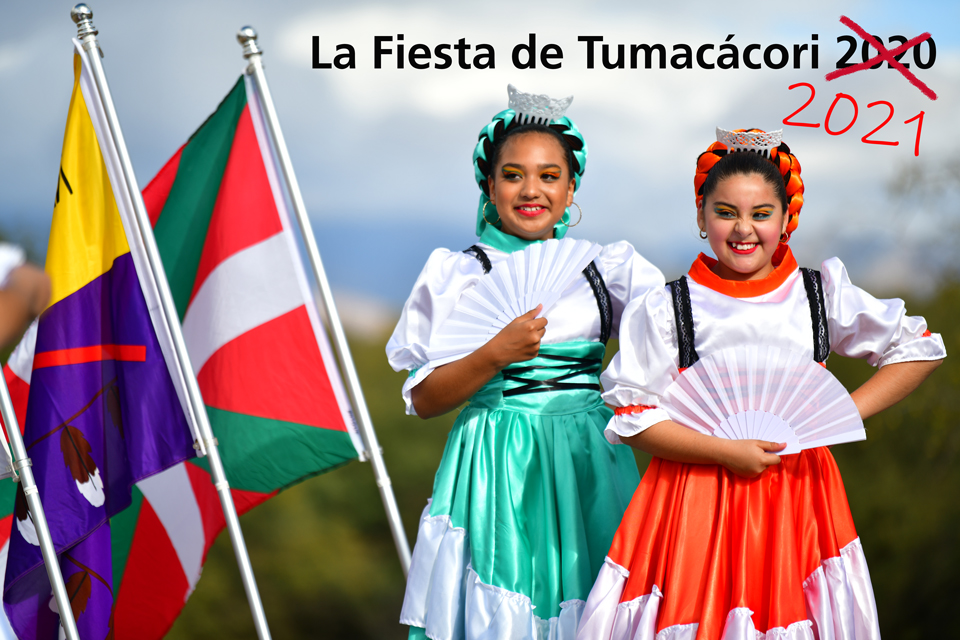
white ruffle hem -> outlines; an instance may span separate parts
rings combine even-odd
[[[529,597],[495,586],[483,583],[471,566],[467,532],[462,528],[453,526],[448,515],[429,516],[429,502],[421,519],[400,617],[400,624],[424,628],[427,636],[433,640],[574,640],[585,604],[584,600],[571,600],[560,603],[561,611],[559,616],[544,618],[537,616]]]
[[[755,629],[750,609],[743,607],[734,608],[728,614],[721,640],[880,640],[877,611],[868,569],[859,537],[841,549],[840,556],[826,559],[803,583],[808,619],[762,632]],[[657,613],[663,595],[655,585],[652,592],[621,604],[620,597],[630,572],[607,558],[584,609],[578,635],[581,640],[695,640],[698,624],[676,625],[656,632]]]

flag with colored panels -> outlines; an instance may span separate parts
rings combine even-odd
[[[7,363],[3,368],[3,375],[12,401],[18,424],[22,432],[28,399],[30,371],[32,367],[33,349],[36,333],[36,320],[27,329],[21,342],[8,359]],[[12,482],[0,482],[0,593],[2,593],[3,577],[5,571],[9,549],[9,542],[14,513],[14,506],[18,485]],[[0,640],[17,640],[4,611],[0,609]],[[7,426],[0,416],[0,425],[6,437]],[[19,371],[20,375],[15,374],[15,369]],[[28,349],[23,345],[29,345]]]
[[[303,266],[252,81],[243,76],[217,108],[144,190],[144,198],[176,307],[182,319],[183,334],[232,487],[264,495],[357,458],[362,447],[349,404]]]
[[[145,640],[162,638],[169,629],[199,579],[205,555],[224,525],[219,498],[208,473],[193,461],[179,463],[136,484],[132,490],[130,506],[110,519],[110,551],[113,585],[118,585],[113,614],[114,639]],[[35,322],[13,352],[3,370],[18,420],[22,424],[26,414],[36,336]],[[11,482],[0,482],[0,585],[7,560],[7,544],[14,518],[14,498],[17,485]],[[267,498],[233,489],[233,496],[239,512],[243,512]],[[0,640],[16,640],[5,616],[0,611]],[[26,521],[27,515],[19,501],[16,517]]]
[[[36,320],[27,329],[20,343],[10,356],[3,368],[3,375],[12,401],[18,424],[22,432],[28,399],[30,374],[32,367],[33,353],[36,335]],[[10,481],[0,482],[0,592],[1,594],[9,549],[9,542],[14,514],[14,507],[18,485]],[[17,640],[4,611],[0,608],[0,640]],[[7,426],[0,416],[0,426],[6,436]]]
[[[357,458],[362,446],[349,403],[302,264],[253,82],[241,77],[215,111],[144,189],[143,195],[177,309],[183,321],[184,336],[224,464],[238,512],[242,514],[284,488]],[[168,631],[196,584],[209,547],[225,525],[216,494],[203,461],[195,459],[138,484],[143,499],[112,520],[116,559],[124,558],[123,575],[116,573],[118,586],[115,638],[160,638]]]
[[[29,407],[24,424],[24,438],[80,634],[86,638],[105,638],[112,633],[115,586],[113,582],[110,518],[130,506],[133,484],[194,456],[195,431],[183,406],[183,381],[172,359],[170,332],[160,312],[158,291],[146,263],[129,193],[124,186],[119,158],[85,54],[75,40],[75,80],[66,125],[46,266],[52,287],[51,303],[38,320],[29,386]],[[56,637],[59,620],[40,552],[37,533],[26,507],[22,490],[17,491],[3,593],[5,610],[20,640]]]
[[[143,194],[184,329],[184,335],[224,462],[237,510],[241,514],[276,494],[280,489],[356,458],[361,445],[346,395],[302,265],[253,86],[240,79],[217,109],[146,187]],[[116,640],[162,638],[170,628],[198,582],[206,553],[225,525],[219,500],[203,460],[190,460],[136,484],[130,507],[110,519],[116,604],[113,627]],[[15,406],[28,388],[32,347],[26,338],[11,356],[7,374]]]

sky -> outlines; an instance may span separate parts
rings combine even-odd
[[[779,129],[804,168],[805,204],[791,244],[801,264],[814,267],[833,254],[844,260],[854,280],[881,294],[936,280],[935,266],[951,261],[940,242],[959,208],[897,195],[890,187],[901,175],[934,171],[957,160],[960,102],[960,2],[911,3],[814,0],[801,4],[758,2],[581,2],[523,3],[254,1],[141,3],[98,0],[90,3],[114,100],[141,188],[213,110],[246,66],[234,34],[247,23],[257,29],[268,80],[330,280],[343,300],[365,300],[387,310],[398,310],[433,247],[466,248],[472,244],[478,193],[470,158],[479,130],[506,105],[508,82],[527,92],[575,97],[567,114],[577,123],[589,146],[586,174],[576,200],[584,212],[583,222],[569,234],[605,243],[626,238],[672,279],[681,274],[706,244],[698,239],[692,182],[695,159],[715,138],[714,127]],[[0,40],[0,233],[43,257],[50,223],[64,123],[72,84],[70,3],[44,2],[5,5],[5,28]],[[889,44],[889,36],[932,34],[937,58],[929,69],[919,69],[912,50],[901,59],[938,97],[927,98],[896,69],[867,69],[829,82],[825,79],[849,46],[836,39],[854,33],[839,21],[844,15]],[[600,44],[591,70],[582,36],[600,36],[606,44],[663,44],[668,54],[667,69],[613,69],[603,68]],[[471,68],[423,69],[397,68],[398,35],[406,46],[452,44],[464,37]],[[740,69],[675,69],[668,64],[677,43],[705,49],[705,63],[715,63],[723,43],[736,44]],[[538,49],[553,43],[564,53],[558,69],[516,69],[510,53],[534,33]],[[857,102],[857,118],[847,132],[831,135],[822,123],[838,92]],[[320,36],[321,62],[331,62],[339,43],[355,47],[355,69],[313,69],[312,36]],[[777,63],[777,44],[792,56],[784,68],[747,69],[741,56],[749,44],[759,44],[756,61],[771,44],[771,63]],[[840,97],[831,115],[830,128],[835,134],[854,118],[852,100]],[[489,44],[494,51],[494,69],[476,69],[472,63],[478,44]],[[374,69],[374,37],[393,36],[381,67]],[[793,119],[820,127],[785,126],[782,121],[812,96],[814,100]],[[895,146],[864,143],[861,139],[894,113],[872,139],[900,143]],[[918,156],[914,156],[919,121],[904,122],[924,112]],[[931,47],[919,44],[919,63],[927,67]],[[793,49],[806,44],[795,69]],[[818,68],[812,68],[812,46],[818,46]],[[850,61],[861,62],[860,38]]]

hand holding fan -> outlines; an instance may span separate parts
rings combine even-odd
[[[867,439],[858,409],[842,384],[825,368],[799,353],[768,346],[749,346],[722,350],[704,357],[683,372],[665,391],[661,405],[674,421],[705,434],[730,439],[756,439],[788,443],[780,455],[796,453],[804,449]]]
[[[428,356],[434,367],[462,358],[480,347],[516,318],[543,304],[541,315],[545,314],[559,299],[561,295],[602,250],[600,245],[584,240],[563,239],[559,240],[550,239],[540,243],[535,243],[523,250],[512,253],[493,267],[475,286],[462,294],[453,311],[440,327],[430,345]]]

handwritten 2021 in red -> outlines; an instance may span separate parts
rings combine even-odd
[[[928,32],[907,41],[903,36],[892,36],[888,41],[901,43],[899,47],[887,51],[879,37],[868,34],[856,23],[845,16],[841,16],[840,22],[848,27],[864,40],[861,52],[863,60],[860,64],[847,64],[856,48],[856,40],[851,36],[840,36],[837,42],[846,42],[851,46],[846,56],[837,63],[837,70],[825,75],[827,82],[865,69],[878,69],[886,60],[888,68],[896,69],[913,85],[932,101],[937,99],[937,94],[909,70],[909,65],[899,61],[911,47],[917,67],[924,69],[930,68],[935,61],[936,51],[934,41]],[[828,109],[823,123],[825,132],[835,136],[845,134],[855,123],[859,114],[858,103],[852,95],[838,92]],[[861,138],[862,143],[892,146],[898,146],[900,141],[874,139],[873,136],[890,122],[894,115],[894,107],[889,101],[879,100],[868,104],[866,108],[887,107],[887,116],[880,124]],[[821,126],[820,122],[799,122],[791,120],[813,102],[817,90],[811,83],[801,82],[789,86],[788,91],[805,86],[811,92],[808,100],[795,111],[782,120],[784,125],[817,128]],[[853,108],[853,116],[847,125],[837,130],[831,127],[834,109],[842,99],[848,101]],[[904,125],[917,122],[913,156],[919,156],[920,142],[925,112],[921,110],[918,114],[904,121]],[[928,55],[926,61],[921,62],[919,51],[922,43],[927,45]],[[878,51],[877,56],[868,59],[868,53],[870,46]]]
[[[853,96],[843,93],[837,93],[826,113],[823,125],[826,132],[830,135],[839,136],[850,130],[856,122],[859,114],[858,104]],[[897,140],[885,140],[873,139],[873,136],[890,122],[894,115],[894,107],[890,102],[883,100],[868,103],[867,109],[878,107],[886,107],[888,111],[885,119],[877,126],[861,138],[862,143],[892,146],[897,146],[901,143]],[[783,124],[791,126],[817,128],[821,126],[821,122],[800,122],[791,120],[813,102],[816,91],[813,85],[809,83],[803,82],[790,85],[788,91],[804,86],[810,90],[810,97],[801,107],[782,120]],[[835,128],[832,124],[832,118],[834,109],[841,100],[847,100],[853,107],[853,115],[849,122],[841,128]],[[917,122],[914,146],[914,155],[919,157],[920,142],[925,112],[921,110],[919,113],[905,121],[904,125]]]

